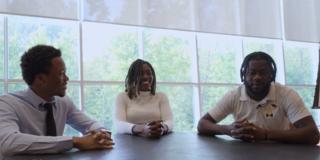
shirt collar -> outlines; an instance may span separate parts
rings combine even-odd
[[[26,91],[25,89],[25,94],[22,95],[25,99],[27,101],[34,107],[36,107],[38,110],[43,104],[48,103],[53,103],[55,102],[55,98],[53,98],[53,100],[49,102],[46,101],[39,96],[30,88],[29,87]],[[54,104],[53,106],[55,106]]]
[[[149,91],[139,91],[139,95],[142,96],[147,96],[151,95],[151,92]]]
[[[266,97],[261,100],[260,102],[274,101],[275,99],[275,84],[273,81],[270,86],[270,88],[269,92]],[[240,101],[245,101],[252,100],[247,94],[246,92],[245,85],[243,84],[239,87],[241,87],[241,90]]]

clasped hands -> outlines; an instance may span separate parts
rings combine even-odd
[[[80,137],[73,137],[73,143],[74,147],[79,149],[82,150],[86,150],[103,149],[112,149],[114,144],[114,143],[111,137],[111,133],[110,133],[105,130],[95,131],[94,130],[86,133],[84,136]]]
[[[164,124],[161,120],[157,120],[159,121],[152,121],[148,123],[144,124],[138,124],[134,126],[133,127],[132,132],[133,130],[133,134],[139,135],[144,137],[153,138],[159,138],[163,135],[167,134],[168,130],[168,126]]]
[[[230,125],[229,126],[229,131],[230,131],[229,135],[234,138],[244,140],[242,141],[252,142],[256,141],[267,140],[268,139],[267,130],[260,127],[254,124],[249,122],[248,120],[244,119],[245,120],[237,121],[236,121]]]

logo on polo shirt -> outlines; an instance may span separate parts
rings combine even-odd
[[[263,105],[260,104],[255,108],[260,109],[261,107],[264,116],[266,117],[264,118],[270,119],[268,118],[273,118],[275,114],[277,107],[277,105],[272,103],[273,104],[269,104]]]

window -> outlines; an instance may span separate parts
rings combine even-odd
[[[215,105],[224,94],[233,89],[240,83],[240,68],[242,60],[242,40],[238,37],[230,36],[226,36],[207,34],[198,34],[197,38],[198,40],[198,46],[200,79],[201,89],[200,87],[201,107],[201,114],[202,116],[208,112],[212,107],[215,107]],[[228,124],[233,121],[233,116],[229,116],[219,123],[224,124]]]
[[[85,80],[98,81],[124,81],[130,64],[139,57],[138,44],[138,29],[135,27],[124,27],[116,25],[110,25],[91,23],[84,23],[83,31],[83,39],[84,51],[83,55],[84,77]]]
[[[39,18],[35,18],[16,16],[10,16],[8,19],[8,60],[8,79],[22,79],[20,67],[20,58],[23,53],[32,46],[39,44],[44,44],[53,45],[58,48],[62,50],[62,56],[64,59],[67,67],[67,72],[70,80],[79,80],[79,72],[80,74],[79,65],[79,45],[78,38],[79,36],[77,23],[66,21],[51,20],[47,19]]]
[[[4,19],[0,14],[0,80],[4,81]],[[4,87],[2,82],[0,82],[0,94],[1,96],[4,92]]]
[[[141,6],[142,16],[142,24],[143,24],[147,26],[162,27],[167,28],[190,29],[189,30],[193,28],[192,23],[192,19],[191,0],[159,0],[153,1],[145,0],[141,0],[142,4]]]
[[[319,19],[320,15],[320,11],[319,7],[320,5],[320,1],[318,0],[310,0],[306,1],[296,0],[283,0],[284,7],[283,5],[284,24],[285,30],[284,29],[285,35],[287,40],[297,41],[310,42],[319,43],[320,41],[320,21]]]
[[[196,64],[192,61],[195,60],[195,54],[192,46],[194,45],[194,38],[193,34],[183,32],[164,30],[145,29],[143,33],[143,38],[144,54],[144,58],[151,63],[155,70],[158,82],[192,82],[194,78],[193,77],[195,74],[192,72],[194,67],[192,64]]]
[[[48,17],[64,18],[69,19],[77,19],[78,17],[78,0],[57,0],[53,1],[49,0],[30,0],[26,1],[22,0],[7,0],[3,1],[0,1],[0,12],[11,13],[25,15],[34,15]]]
[[[110,129],[112,128],[112,124],[113,110],[115,102],[116,97],[119,93],[124,91],[124,85],[110,85],[98,84],[94,84],[92,85],[88,84],[84,86],[84,104],[85,108],[84,109],[87,114],[91,117],[98,120],[105,126]]]
[[[139,10],[138,12],[139,6],[139,1],[141,0],[115,0],[117,1],[111,0],[85,0],[84,3],[84,19],[92,21],[102,21],[114,23],[131,24],[139,24]]]
[[[287,85],[291,87],[298,92],[304,101],[306,106],[312,114],[317,124],[320,125],[320,115],[318,110],[311,109],[313,102],[315,91],[315,87],[318,70],[319,48],[318,44],[305,43],[297,42],[288,42],[284,45],[285,71],[286,81]]]
[[[124,91],[124,83],[130,64],[138,58],[145,59],[153,65],[157,78],[157,91],[165,93],[168,97],[174,114],[174,131],[195,131],[199,118],[212,108],[225,93],[241,85],[240,74],[240,69],[244,56],[255,51],[264,51],[273,57],[277,65],[277,81],[293,88],[300,94],[316,121],[320,125],[320,117],[316,110],[311,110],[318,66],[319,44],[306,42],[318,42],[319,22],[316,18],[318,14],[315,0],[306,3],[284,0],[282,4],[276,0],[263,1],[205,0],[200,1],[186,0],[159,0],[155,1],[139,0],[83,0],[68,0],[44,1],[34,0],[26,2],[19,0],[15,1],[0,1],[0,22],[0,94],[28,88],[22,79],[20,68],[20,57],[27,49],[37,44],[47,44],[60,48],[67,67],[67,74],[70,79],[68,84],[67,95],[71,97],[77,107],[85,112],[91,117],[100,121],[109,129],[114,130],[112,123],[112,114],[116,95]],[[67,125],[65,134],[70,135],[79,134]],[[230,124],[234,119],[230,116],[220,124]],[[297,15],[296,9],[304,11],[301,15]],[[304,24],[298,22],[305,22],[310,25],[300,26]],[[48,5],[52,8],[43,7]]]
[[[230,36],[218,36],[207,34],[198,34],[198,44],[199,62],[200,78],[200,82],[205,83],[240,83],[240,68],[242,60],[241,38],[234,38]]]
[[[252,38],[244,38],[243,43],[244,54],[247,55],[253,52],[260,51],[262,51],[270,55],[274,60],[276,64],[277,68],[277,70],[276,81],[281,83],[284,84],[285,84],[284,70],[283,59],[282,46],[282,42],[279,40],[264,39]]]
[[[9,80],[8,88],[8,92],[13,92],[19,90],[27,89],[27,85],[23,82],[21,74],[20,63],[20,58],[23,53],[29,48],[37,44],[42,44],[53,45],[58,48],[62,51],[62,56],[66,64],[67,68],[67,73],[71,81],[76,81],[80,79],[80,71],[79,42],[79,38],[78,25],[74,22],[40,18],[36,18],[17,16],[8,16],[8,82]],[[74,101],[77,106],[80,106],[80,85],[76,83],[69,83],[67,93]],[[66,135],[70,135],[76,133],[78,133],[67,125],[65,132]]]
[[[194,117],[193,108],[194,100],[193,95],[194,89],[193,91],[193,86],[169,85],[158,85],[157,89],[158,93],[159,91],[164,93],[168,96],[170,105],[173,113],[174,121],[174,130],[177,131],[189,131],[194,129],[195,118]]]
[[[286,43],[284,47],[285,69],[286,83],[289,85],[315,85],[316,83],[318,64],[318,60],[319,52],[318,54],[319,45],[315,45],[304,43],[296,43],[292,42],[290,43]]]

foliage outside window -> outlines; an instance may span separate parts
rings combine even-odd
[[[278,80],[294,88],[302,97],[309,109],[312,104],[318,58],[316,47],[305,45],[301,47],[294,45],[283,45],[281,41],[265,39],[261,40],[248,40],[248,38],[236,36],[224,36],[212,34],[168,30],[119,25],[101,24],[89,22],[81,22],[82,30],[79,29],[79,24],[73,21],[59,20],[52,20],[41,18],[35,18],[15,16],[8,16],[8,38],[8,67],[8,82],[3,84],[4,66],[4,39],[0,37],[0,80],[0,94],[5,93],[3,85],[7,86],[9,92],[27,88],[21,77],[19,62],[21,54],[27,49],[36,44],[48,44],[60,48],[67,67],[67,73],[70,79],[68,86],[67,93],[73,100],[76,105],[91,117],[98,120],[109,129],[114,130],[112,123],[112,118],[115,98],[117,94],[124,91],[124,82],[129,66],[135,59],[140,58],[147,60],[154,66],[158,82],[156,91],[163,92],[168,96],[174,115],[174,131],[195,131],[197,118],[203,115],[218,102],[225,93],[241,85],[239,70],[244,56],[251,52],[259,50],[267,52],[275,58],[278,68],[277,76],[282,77]],[[65,134],[70,135],[78,133],[67,125]],[[220,123],[229,125],[234,119],[230,116]],[[316,110],[310,110],[316,121],[320,121]],[[79,43],[80,36],[78,31],[82,31],[82,47]],[[4,36],[4,28],[0,26],[0,34]],[[195,109],[199,109],[202,115],[196,115]],[[3,26],[4,21],[0,19],[0,25]],[[197,96],[199,94],[200,102],[198,105]]]

